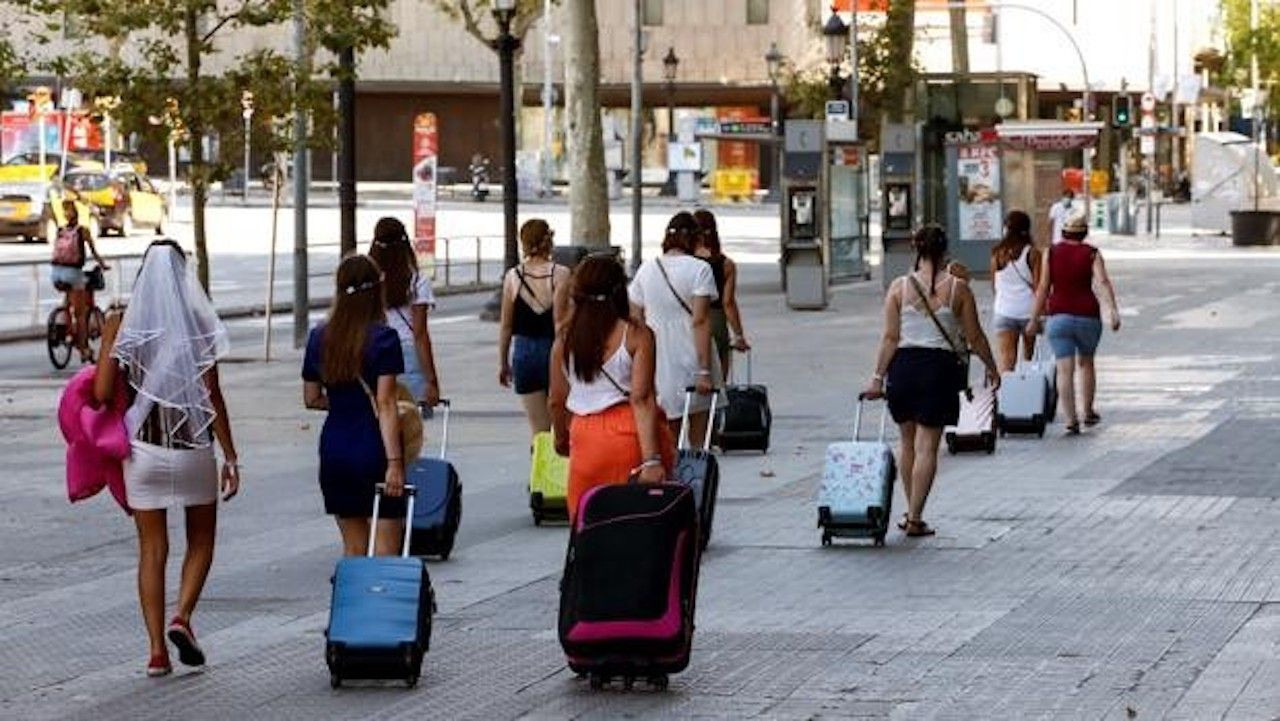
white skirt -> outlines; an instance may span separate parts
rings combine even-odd
[[[183,507],[205,505],[216,502],[218,490],[216,459],[212,446],[194,449],[172,449],[133,440],[131,457],[124,462],[123,467],[126,495],[129,506],[137,510],[155,510],[178,506]]]

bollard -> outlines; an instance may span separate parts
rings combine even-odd
[[[31,305],[32,309],[31,322],[32,327],[37,327],[41,325],[40,310],[40,280],[41,276],[40,271],[41,265],[37,264],[31,264]]]
[[[479,287],[482,282],[482,264],[481,239],[478,235],[475,239],[476,268],[475,277],[475,286]]]
[[[443,238],[445,281],[445,288],[451,288],[451,262],[450,247],[451,243],[449,238]]]

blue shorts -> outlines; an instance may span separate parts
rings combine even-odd
[[[517,335],[513,339],[513,345],[511,353],[511,364],[514,389],[516,393],[521,395],[549,391],[549,386],[551,349],[554,342],[553,338],[532,337]]]
[[[51,265],[51,280],[56,289],[66,288],[83,289],[87,287],[87,279],[83,270],[79,268],[69,266]]]
[[[1102,334],[1101,318],[1060,314],[1049,316],[1046,326],[1046,336],[1055,357],[1059,359],[1079,356],[1090,357],[1094,356]]]
[[[993,316],[993,324],[996,332],[1013,332],[1019,335],[1022,335],[1028,323],[1028,319],[1021,319],[1005,316],[995,313]]]

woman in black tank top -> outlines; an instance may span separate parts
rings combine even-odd
[[[499,347],[500,360],[499,381],[504,387],[512,387],[521,398],[533,434],[549,431],[551,420],[547,404],[550,370],[549,365],[551,350],[556,334],[556,323],[564,317],[562,292],[567,285],[570,270],[552,261],[553,232],[545,220],[533,219],[522,225],[520,236],[524,260],[508,272],[503,284]]]
[[[740,312],[736,299],[736,265],[722,251],[715,218],[709,210],[698,210],[693,214],[702,232],[697,241],[696,255],[710,263],[719,297],[711,303],[710,314],[712,337],[725,379],[729,378],[733,350],[746,351],[751,348],[745,337]]]

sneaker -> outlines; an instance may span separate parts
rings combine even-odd
[[[168,630],[168,638],[178,650],[180,663],[190,666],[203,666],[206,660],[204,652],[199,645],[193,632],[188,622],[178,617],[174,617],[171,621]]]
[[[160,653],[152,656],[146,668],[146,675],[153,678],[166,676],[172,673],[172,666],[167,653]]]

